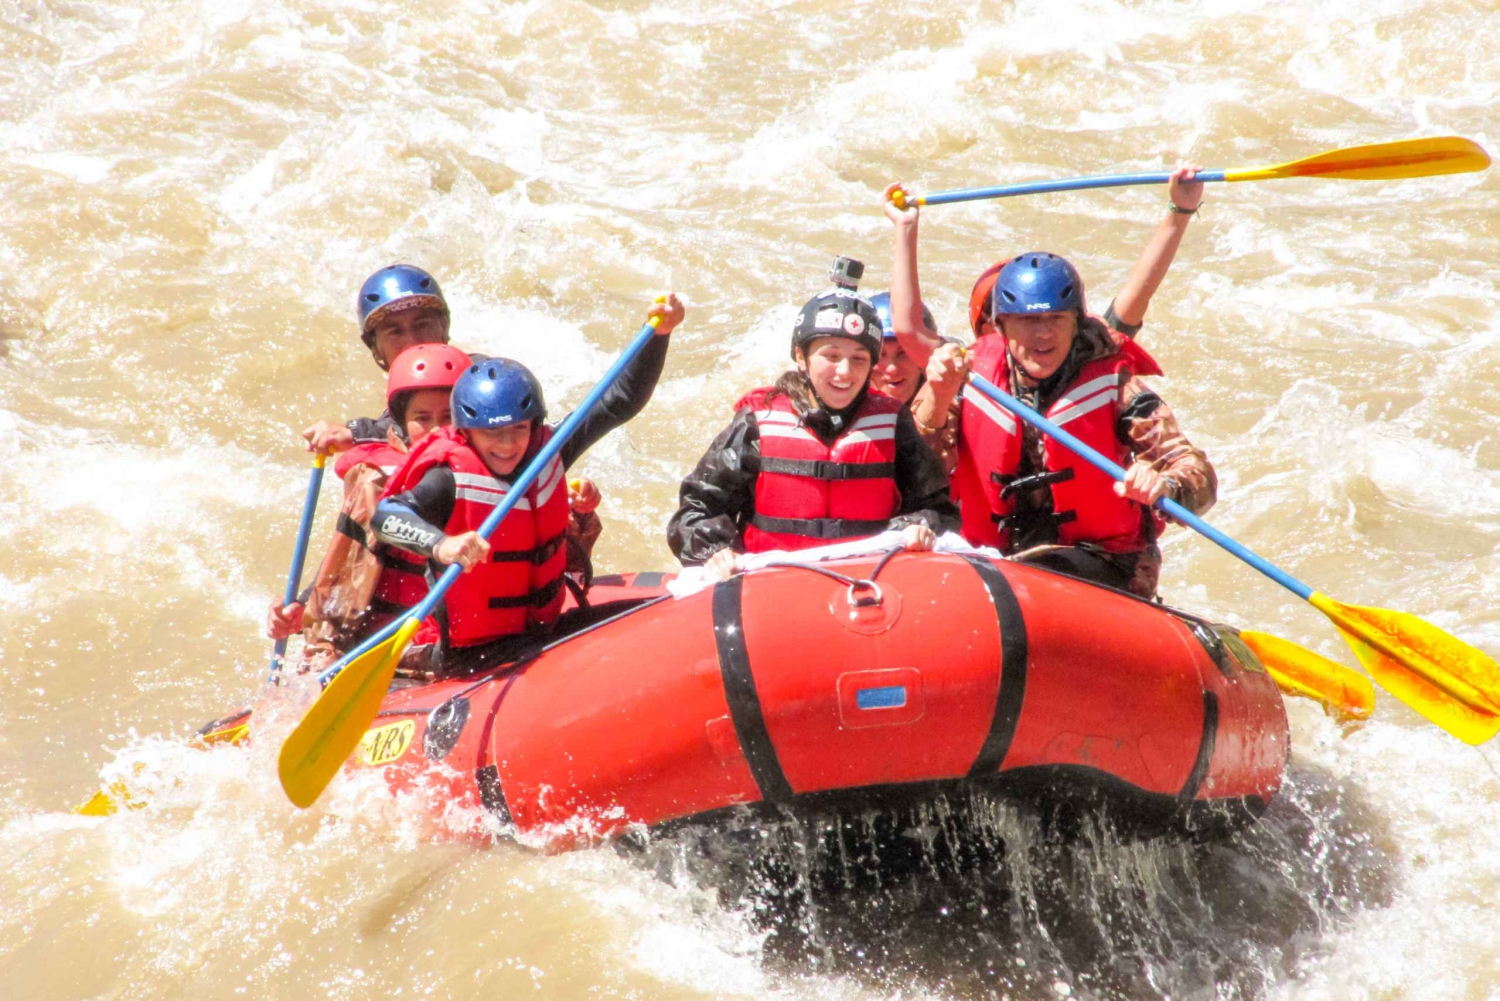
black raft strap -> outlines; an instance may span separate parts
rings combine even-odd
[[[526,607],[543,607],[552,601],[563,586],[562,576],[559,576],[546,585],[525,595],[510,597],[491,597],[488,601],[488,609],[504,609]]]
[[[796,476],[823,481],[834,481],[891,478],[895,475],[895,462],[875,463],[859,463],[804,460],[761,456],[761,472]]]
[[[796,519],[772,517],[756,514],[752,520],[755,527],[766,533],[794,535],[818,539],[842,539],[876,534],[886,529],[889,524],[889,520],[815,519]]]

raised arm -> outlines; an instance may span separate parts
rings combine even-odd
[[[884,211],[895,227],[895,243],[890,289],[891,316],[895,334],[902,349],[919,365],[925,367],[932,352],[943,343],[935,332],[926,327],[922,314],[922,305],[917,266],[917,242],[920,210],[914,203],[914,198],[900,182],[886,187],[883,197]],[[899,190],[907,208],[898,208],[892,199]]]
[[[1112,304],[1113,317],[1122,333],[1133,336],[1143,323],[1150,302],[1170,268],[1189,222],[1200,204],[1203,192],[1203,182],[1194,180],[1199,166],[1179,164],[1173,172],[1169,187],[1169,207]]]

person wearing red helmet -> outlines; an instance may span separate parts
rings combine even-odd
[[[445,343],[421,343],[408,348],[388,366],[387,401],[391,419],[384,438],[363,441],[340,453],[332,468],[343,484],[344,498],[334,537],[309,589],[291,605],[272,604],[267,617],[267,634],[274,640],[305,631],[310,657],[342,649],[398,609],[422,598],[426,589],[422,566],[403,559],[404,554],[370,545],[369,531],[375,503],[389,476],[406,461],[408,450],[430,431],[451,423],[450,392],[459,375],[471,364],[468,354]]]
[[[402,658],[404,670],[437,676],[467,673],[522,656],[555,635],[568,583],[566,564],[569,500],[566,470],[594,443],[638,414],[648,403],[663,369],[671,333],[683,319],[686,310],[676,294],[668,294],[647,310],[657,333],[622,369],[506,517],[485,537],[479,530],[553,436],[541,385],[525,365],[506,358],[485,358],[467,367],[454,385],[451,396],[453,423],[426,437],[386,485],[372,522],[376,539],[407,552],[435,573],[457,563],[464,570]]]
[[[1156,593],[1162,558],[1156,539],[1164,525],[1150,505],[1165,495],[1201,515],[1216,498],[1217,477],[1206,456],[1185,438],[1167,404],[1139,378],[1161,373],[1154,361],[1134,341],[1087,311],[1083,280],[1069,262],[1051,253],[1026,253],[1010,260],[996,273],[988,312],[997,336],[981,336],[969,354],[973,369],[1127,469],[1125,481],[1117,485],[1047,436],[1021,422],[969,387],[962,393],[954,490],[959,499],[964,535],[971,543],[994,546],[1008,555],[1151,599]],[[926,358],[940,343],[922,324],[916,253],[919,210],[908,197],[906,210],[887,200],[884,209],[897,228],[890,309],[899,342],[916,358]]]
[[[388,480],[429,432],[452,425],[451,393],[459,378],[475,361],[469,354],[447,344],[423,343],[408,347],[388,368],[387,401],[391,423],[386,440],[363,442],[340,454],[333,468],[344,484],[344,502],[333,539],[312,584],[300,601],[288,606],[273,605],[268,616],[267,634],[275,640],[302,631],[315,658],[324,650],[335,654],[386,622],[390,616],[418,602],[426,595],[425,562],[401,549],[370,540],[372,514]],[[582,477],[569,482],[566,572],[586,582],[592,575],[591,552],[603,528],[596,511],[601,495],[592,481]]]

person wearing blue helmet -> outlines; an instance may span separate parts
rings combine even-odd
[[[552,436],[541,385],[524,365],[502,357],[477,360],[457,381],[450,396],[453,425],[430,433],[389,481],[372,522],[377,538],[443,566],[460,563],[465,571],[426,630],[418,634],[416,659],[427,658],[430,671],[445,675],[476,670],[510,658],[555,627],[562,607],[569,508],[566,470],[595,442],[636,415],[649,400],[663,368],[669,335],[684,317],[684,307],[675,294],[652,306],[647,317],[660,318],[655,337],[628,365],[488,541],[477,530],[515,479]]]
[[[386,372],[405,349],[419,343],[449,343],[450,312],[439,284],[430,273],[414,265],[398,263],[386,266],[369,276],[361,286],[356,302],[361,338],[381,370]],[[302,435],[310,451],[341,452],[360,444],[385,441],[394,426],[399,437],[402,429],[391,421],[387,413],[377,418],[355,418],[349,421],[319,420],[305,430]]]
[[[948,338],[931,353],[924,370],[901,346],[896,336],[890,313],[890,293],[881,291],[869,299],[881,318],[883,333],[882,350],[871,375],[871,388],[906,404],[923,439],[942,462],[949,477],[954,473],[957,461],[957,400],[968,370],[965,351],[961,343]],[[935,333],[938,325],[925,304],[922,309],[924,327]]]
[[[448,306],[436,279],[423,269],[407,264],[394,264],[381,269],[369,277],[361,287],[357,304],[362,339],[383,371],[388,370],[391,364],[406,348],[416,344],[438,342],[447,343],[449,339],[450,315]]]
[[[1008,555],[1148,598],[1155,597],[1162,558],[1156,539],[1165,525],[1150,505],[1165,495],[1200,515],[1216,501],[1216,474],[1204,453],[1185,438],[1170,408],[1140,377],[1161,374],[1154,360],[1135,341],[1088,312],[1083,279],[1068,260],[1047,252],[1029,252],[1012,258],[998,270],[988,301],[996,336],[981,336],[970,352],[972,369],[1127,469],[1121,485],[973,390],[963,392],[958,437],[959,459],[954,481],[966,539],[975,544],[994,546]],[[886,211],[897,229],[891,305],[893,325],[902,346],[918,357],[935,349],[938,338],[922,327],[916,261],[918,210],[909,200],[905,210],[887,202]]]

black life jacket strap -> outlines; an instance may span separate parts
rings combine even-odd
[[[524,550],[493,550],[490,555],[490,562],[502,563],[515,562],[528,562],[534,565],[541,565],[553,557],[564,544],[565,533],[561,533],[530,549]]]
[[[823,481],[836,481],[893,478],[895,474],[895,462],[869,463],[835,462],[820,460],[806,460],[761,456],[761,472],[796,476]]]
[[[543,608],[556,597],[563,585],[563,579],[561,574],[549,583],[524,595],[508,597],[491,597],[488,601],[488,609],[503,609],[527,607]]]
[[[1008,500],[1014,493],[1030,491],[1073,480],[1077,471],[1071,467],[1060,470],[1023,476],[1003,476],[998,473],[991,473],[991,479],[1002,487],[1000,495],[1001,500]]]
[[[991,513],[991,520],[1005,529],[1012,530],[1025,526],[1046,525],[1053,529],[1057,527],[1077,520],[1077,512],[1073,510],[1044,514],[1032,511],[1007,516]]]
[[[818,539],[842,539],[876,534],[884,530],[889,524],[889,520],[817,519],[797,519],[770,517],[756,513],[752,523],[763,532],[792,535]]]

